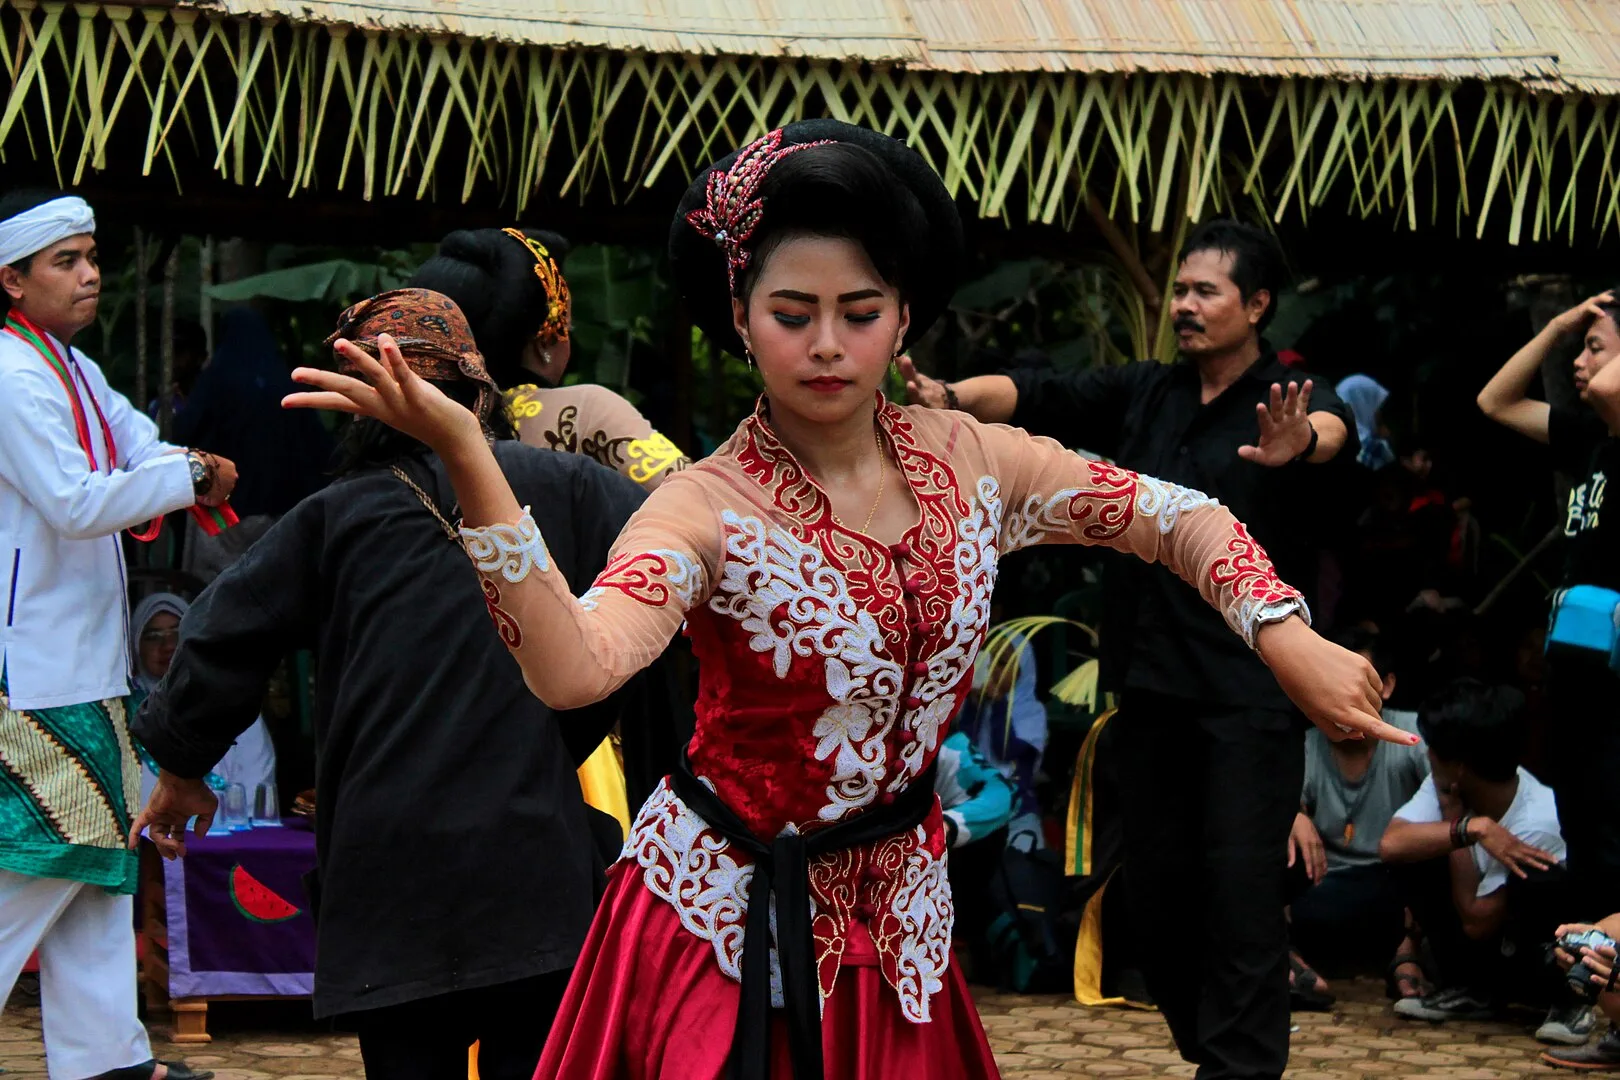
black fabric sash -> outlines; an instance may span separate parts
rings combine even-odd
[[[921,824],[935,805],[933,764],[888,805],[873,805],[851,819],[808,834],[792,833],[780,836],[767,844],[753,836],[734,812],[716,794],[694,776],[685,752],[670,780],[674,793],[713,830],[754,859],[741,964],[741,993],[729,1067],[732,1080],[769,1080],[771,1059],[770,928],[771,901],[775,898],[776,936],[788,1025],[789,1046],[794,1080],[824,1080],[819,985],[811,926],[808,863],[814,856],[884,840]]]

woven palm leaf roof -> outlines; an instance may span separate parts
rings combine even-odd
[[[1240,207],[1280,219],[1326,211],[1485,236],[1578,243],[1620,227],[1620,0],[816,0],[389,0],[364,5],[293,0],[113,3],[0,0],[0,74],[11,91],[0,107],[0,167],[21,157],[50,166],[61,183],[168,173],[181,190],[201,176],[338,200],[393,196],[523,211],[535,198],[626,202],[651,186],[680,184],[705,162],[771,128],[805,116],[832,116],[895,134],[927,156],[959,199],[985,217],[1064,226],[1099,215],[1157,230]]]
[[[698,55],[737,55],[901,63],[912,69],[947,72],[1160,72],[1344,78],[1507,79],[1539,87],[1620,93],[1620,5],[1609,0],[817,0],[624,0],[394,0],[362,4],[293,0],[224,0],[216,6],[231,13],[462,36],[515,43]]]

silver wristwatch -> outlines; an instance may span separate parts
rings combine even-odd
[[[213,475],[203,455],[199,450],[188,450],[186,454],[195,495],[200,498],[208,494],[213,485]]]

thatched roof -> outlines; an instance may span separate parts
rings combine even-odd
[[[1620,93],[1620,4],[1609,0],[817,0],[484,0],[398,0],[361,4],[296,0],[225,0],[202,6],[231,13],[568,48],[597,48],[665,54],[757,56],[904,64],[910,70],[970,73],[1015,72],[1145,72],[1331,78],[1510,80],[1541,88]]]
[[[11,91],[0,111],[0,161],[48,162],[61,182],[169,173],[179,188],[205,179],[339,199],[391,196],[523,210],[535,198],[624,202],[656,184],[667,189],[725,150],[794,118],[827,115],[891,132],[927,155],[955,194],[985,217],[1063,225],[1106,217],[1158,230],[1238,207],[1279,218],[1329,211],[1525,240],[1600,238],[1620,221],[1620,0],[816,0],[393,0],[364,6],[303,0],[220,0],[192,5],[0,0],[0,62]]]

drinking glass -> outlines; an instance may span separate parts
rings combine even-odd
[[[261,783],[255,787],[251,818],[252,828],[274,828],[281,827],[280,807],[275,783]]]
[[[208,836],[217,836],[228,835],[232,830],[225,814],[225,802],[229,785],[218,774],[210,772],[205,781],[216,797],[217,803],[214,815],[207,833]]]
[[[220,814],[230,832],[248,831],[252,828],[245,786],[239,782],[229,784],[221,798],[220,807]]]

